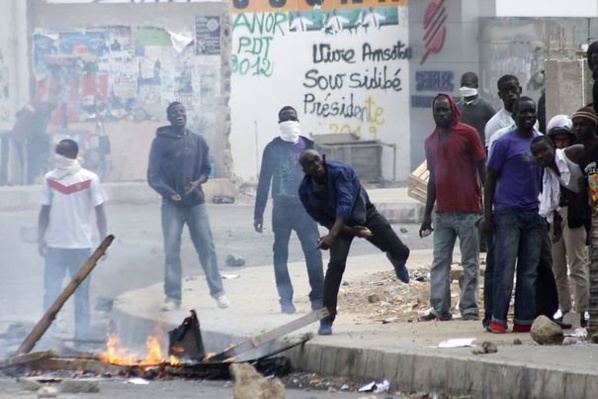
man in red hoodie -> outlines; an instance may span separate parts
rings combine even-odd
[[[474,321],[479,319],[477,300],[478,296],[479,247],[477,222],[482,212],[481,186],[485,181],[485,163],[486,153],[479,135],[473,127],[460,122],[460,113],[453,99],[445,94],[440,94],[433,100],[433,113],[436,129],[425,141],[425,151],[429,174],[425,215],[420,231],[421,238],[434,231],[433,263],[431,269],[431,310],[425,315],[420,317],[420,321],[443,320],[451,320],[450,270],[455,242],[459,238],[464,275],[459,304],[460,312],[464,320]],[[436,204],[435,216],[432,230],[432,211]]]

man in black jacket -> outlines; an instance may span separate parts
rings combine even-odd
[[[287,265],[289,240],[292,231],[295,231],[300,241],[305,258],[311,290],[309,297],[312,309],[316,310],[322,308],[323,286],[324,277],[321,252],[316,246],[319,236],[317,226],[304,209],[299,199],[298,191],[303,175],[299,162],[299,156],[304,150],[313,148],[313,141],[300,135],[300,128],[297,113],[293,107],[284,106],[278,114],[280,135],[267,144],[264,149],[254,211],[254,229],[261,234],[263,230],[263,216],[271,184],[273,201],[272,220],[274,236],[273,258],[275,277],[282,313],[292,314],[296,312],[293,303],[293,289]]]
[[[173,310],[181,306],[181,287],[182,273],[180,256],[181,236],[184,225],[187,224],[193,244],[197,252],[209,286],[210,294],[216,301],[220,308],[227,308],[230,304],[224,292],[218,267],[217,258],[206,208],[202,184],[206,182],[211,170],[208,145],[202,137],[186,129],[186,111],[183,105],[175,101],[167,107],[167,117],[171,126],[160,127],[157,131],[151,147],[148,170],[148,184],[162,196],[162,228],[164,237],[165,263],[165,278],[164,287],[166,298],[163,310]]]

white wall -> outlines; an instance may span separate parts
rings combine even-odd
[[[366,31],[361,27],[355,32],[344,30],[337,35],[327,34],[320,30],[295,32],[289,30],[289,18],[294,18],[295,13],[249,13],[233,15],[233,67],[231,107],[232,113],[231,142],[235,173],[245,179],[255,178],[264,146],[278,135],[277,116],[279,109],[286,105],[293,105],[298,111],[304,135],[355,132],[364,140],[378,139],[384,142],[399,145],[396,171],[397,179],[405,179],[410,172],[409,155],[409,60],[375,61],[363,58],[364,46],[370,45],[374,49],[391,49],[399,42],[409,47],[407,7],[395,7],[399,23]],[[324,62],[314,59],[313,49],[328,44],[332,50],[338,50],[350,55],[346,61]],[[396,88],[358,88],[355,82],[374,75],[383,76],[385,70],[387,82],[394,82]],[[329,107],[342,104],[351,105],[361,110],[352,117],[330,114]],[[393,176],[391,149],[384,149],[382,163],[383,177],[390,180]],[[263,18],[264,29],[260,32],[258,27]],[[330,87],[330,78],[338,87]],[[261,68],[255,66],[259,60]],[[245,71],[247,65],[254,66]],[[251,33],[255,21],[256,27]]]
[[[496,14],[493,16],[502,17],[587,17],[589,18],[598,16],[598,0],[569,0],[565,1],[559,0],[494,0],[496,4]]]
[[[3,4],[2,13],[0,13],[0,130],[11,129],[16,111],[28,101],[28,78],[27,29],[27,21],[26,2],[21,0],[10,0]]]

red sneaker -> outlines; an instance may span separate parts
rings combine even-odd
[[[520,333],[529,333],[531,330],[531,325],[526,325],[514,324],[513,328],[513,332]]]
[[[501,324],[496,322],[490,322],[489,326],[487,327],[487,331],[493,333],[499,334],[503,334],[506,333],[506,325]]]

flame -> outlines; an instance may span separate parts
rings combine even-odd
[[[120,339],[117,334],[109,334],[108,336],[106,352],[103,353],[99,356],[102,361],[113,364],[122,365],[132,364],[136,363],[136,356],[128,351],[120,341]]]
[[[109,363],[119,365],[144,365],[149,366],[167,362],[173,365],[181,364],[180,360],[174,356],[170,356],[166,361],[166,357],[162,355],[161,345],[162,339],[162,328],[158,325],[155,330],[155,333],[146,339],[146,355],[140,355],[129,350],[122,344],[118,335],[114,333],[108,335],[107,346],[106,351],[99,356],[100,360]]]

